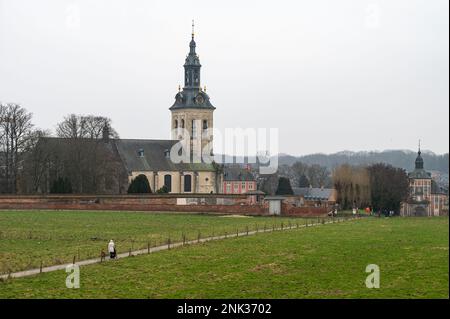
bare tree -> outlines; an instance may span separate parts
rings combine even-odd
[[[321,166],[317,164],[312,164],[308,169],[308,171],[307,176],[309,180],[313,187],[324,187],[329,184],[330,176],[330,174],[327,168],[323,166]]]
[[[368,170],[364,167],[356,167],[345,164],[335,168],[333,171],[333,181],[338,197],[338,203],[340,203],[345,210],[352,207],[359,207],[370,204],[371,200],[370,183],[370,178]]]
[[[118,138],[118,133],[111,126],[111,119],[104,117],[100,116],[86,115],[88,116],[83,116],[84,120],[86,133],[88,138],[97,139],[102,138],[106,127],[108,135],[108,138]]]
[[[308,187],[306,186],[320,187],[331,186],[331,182],[330,173],[326,167],[316,164],[309,165],[301,162],[297,162],[293,164],[292,169],[294,173],[296,184],[300,187]],[[308,181],[308,185],[305,185],[306,181]]]
[[[85,127],[86,125],[83,118],[74,114],[69,114],[71,115],[66,116],[62,122],[57,125],[56,132],[57,136],[63,138],[70,138],[74,139],[86,137],[86,131]]]
[[[113,138],[118,138],[118,134],[111,126],[111,119],[102,116],[69,114],[68,116],[64,117],[63,121],[57,124],[56,133],[58,137],[65,138],[70,138],[74,139],[85,138],[97,139],[102,138],[105,127],[108,129],[108,137]]]
[[[258,181],[258,189],[262,191],[268,195],[274,195],[276,191],[277,190],[279,177],[277,173],[273,173],[275,174],[265,175],[260,175],[260,177]]]
[[[114,148],[110,146],[108,140],[111,138],[118,138],[118,134],[111,126],[111,121],[108,117],[89,115],[82,115],[70,114],[64,118],[62,122],[58,123],[56,130],[57,136],[61,139],[51,141],[53,154],[51,159],[52,167],[49,179],[52,181],[59,178],[65,178],[69,179],[75,193],[95,193],[111,186],[111,179],[117,180],[121,183],[123,172],[111,156],[114,152]]]
[[[30,136],[30,141],[27,148],[24,153],[23,170],[21,175],[22,177],[20,185],[21,192],[26,193],[37,193],[41,191],[42,182],[45,179],[52,151],[49,147],[45,147],[45,145],[48,141],[46,137],[50,136],[50,132],[46,130],[35,130]]]
[[[307,176],[308,166],[307,164],[301,162],[297,162],[292,165],[292,169],[294,173],[297,187],[298,186],[301,187],[305,186],[301,183],[299,182],[304,181],[304,177],[306,177]]]
[[[0,117],[0,152],[2,160],[2,179],[5,181],[1,191],[7,193],[16,193],[18,184],[19,170],[22,164],[22,159],[29,142],[30,143],[33,130],[32,118],[32,114],[17,104],[10,103],[1,106]]]

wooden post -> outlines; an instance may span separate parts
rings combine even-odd
[[[131,256],[131,252],[132,252],[131,248],[129,248],[129,256]]]
[[[283,222],[281,222],[281,230],[283,230]]]
[[[43,263],[41,259],[40,266],[40,273],[42,273]]]
[[[184,233],[182,235],[183,247],[186,243],[186,237]]]
[[[148,241],[147,246],[148,255],[150,252],[150,241]]]
[[[240,236],[239,235],[238,228],[236,231],[236,237]]]
[[[76,258],[76,256],[73,256],[73,264],[75,264]]]
[[[170,249],[170,245],[171,243],[170,236],[167,241],[168,249],[169,251]]]
[[[227,238],[227,232],[225,232],[225,238]]]

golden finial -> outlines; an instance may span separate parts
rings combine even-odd
[[[194,20],[192,20],[192,39],[194,39]]]
[[[178,85],[178,92],[182,91],[181,90],[181,85]]]
[[[204,92],[206,92],[206,84],[204,87]]]

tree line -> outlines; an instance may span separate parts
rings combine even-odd
[[[355,166],[367,166],[378,163],[385,163],[397,167],[402,168],[408,171],[414,169],[414,161],[417,155],[416,151],[392,150],[387,150],[380,152],[340,152],[332,154],[313,154],[296,157],[288,155],[283,155],[279,157],[279,164],[291,166],[298,161],[309,165],[316,164],[326,167],[330,170],[341,165],[348,164]],[[436,154],[424,151],[422,152],[422,156],[427,164],[427,169],[434,170],[449,174],[449,154]]]
[[[118,138],[118,133],[111,125],[111,119],[101,116],[68,114],[56,125],[55,136],[48,130],[43,130],[36,128],[32,121],[32,114],[20,105],[11,103],[7,104],[0,103],[0,193],[19,194],[48,193],[99,193],[106,192],[117,193],[129,185],[122,185],[127,183],[127,177],[120,164],[116,161],[110,146],[103,139]],[[47,137],[57,137],[52,139]]]
[[[272,195],[292,195],[294,194],[291,184],[295,187],[326,187],[335,188],[337,195],[336,201],[342,209],[362,208],[369,207],[375,211],[393,211],[398,214],[400,210],[401,203],[407,199],[409,194],[409,183],[408,176],[405,170],[401,168],[397,168],[385,163],[378,163],[365,166],[357,166],[346,164],[340,165],[330,171],[325,167],[316,164],[310,165],[300,162],[295,162],[292,166],[282,165],[278,173],[259,177],[259,188],[267,194]]]

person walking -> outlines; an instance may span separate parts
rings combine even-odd
[[[108,245],[108,251],[110,255],[111,260],[112,259],[116,258],[116,253],[115,244],[112,239],[111,239]]]

